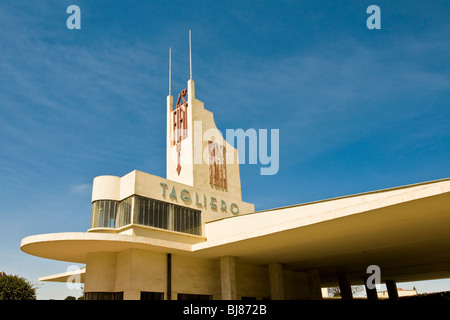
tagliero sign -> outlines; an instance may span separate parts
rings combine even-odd
[[[219,210],[225,213],[229,211],[233,214],[239,214],[239,208],[236,203],[232,203],[228,206],[224,200],[219,200],[214,197],[208,197],[204,194],[199,196],[198,192],[195,192],[195,197],[192,197],[190,191],[182,188],[178,194],[174,186],[172,188],[168,196],[172,201],[178,199],[178,197],[184,202],[188,204],[194,201],[196,205],[206,209],[209,207],[213,210]],[[160,184],[162,188],[162,196],[166,199],[166,190],[169,190],[168,184],[161,182]]]

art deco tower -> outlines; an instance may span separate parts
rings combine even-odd
[[[212,191],[222,193],[227,197],[231,197],[237,200],[241,200],[241,189],[237,149],[228,144],[216,126],[212,112],[204,108],[204,103],[196,99],[195,92],[195,84],[192,78],[187,81],[187,88],[181,90],[175,101],[170,89],[167,98],[166,167],[166,179],[192,186],[207,191]]]

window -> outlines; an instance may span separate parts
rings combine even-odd
[[[189,208],[178,206],[174,206],[174,230],[180,232],[194,234],[201,234],[201,211],[195,210]]]
[[[151,199],[141,197],[137,197],[138,199],[138,223],[143,225],[155,227],[164,229],[168,229],[169,217],[169,208],[170,204],[163,202]]]
[[[140,296],[140,300],[164,300],[164,293],[160,292],[146,292],[142,291]]]
[[[123,292],[86,292],[85,295],[85,300],[123,300]]]
[[[131,223],[131,215],[132,197],[129,197],[119,202],[117,210],[116,225],[117,228],[122,227]]]
[[[111,200],[100,200],[93,202],[92,209],[91,228],[119,228],[134,223],[152,227],[197,235],[202,235],[202,226],[201,211],[156,200],[139,196],[131,196],[119,202]],[[132,222],[132,214],[134,211],[134,217]]]
[[[91,228],[115,228],[116,216],[116,201],[108,200],[101,200],[93,203],[92,207],[92,211]]]
[[[152,199],[136,196],[136,201],[137,207],[134,211],[138,214],[135,219],[135,223],[147,226],[170,230],[197,235],[201,235],[201,211],[160,201]]]
[[[193,294],[186,294],[180,293],[177,295],[177,299],[180,300],[212,300],[212,295]]]

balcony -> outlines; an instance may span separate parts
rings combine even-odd
[[[91,229],[88,231],[115,232],[121,230],[125,230],[127,226],[146,227],[151,227],[143,229],[151,230],[158,229],[171,231],[191,235],[202,236],[202,220],[201,211],[157,200],[135,195],[133,195],[121,201],[109,200],[96,200],[92,204]]]

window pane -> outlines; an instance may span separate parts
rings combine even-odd
[[[188,294],[178,293],[177,296],[177,300],[212,300],[212,295],[193,294]]]
[[[123,292],[86,292],[85,295],[85,300],[123,300]]]
[[[142,291],[141,293],[140,300],[164,300],[164,293],[160,292],[144,292]]]
[[[115,227],[116,213],[116,201],[108,200],[101,200],[93,203],[92,207],[92,211],[91,226],[93,228],[99,227],[106,228],[110,227],[113,228]]]
[[[201,234],[201,212],[190,208],[179,206],[156,200],[136,196],[136,199],[138,216],[136,220],[138,224],[150,226],[163,229],[169,229],[181,232],[195,234]],[[118,220],[117,225],[122,225],[122,220]],[[173,220],[173,225],[168,225],[171,219]],[[119,218],[122,214],[122,208],[119,211]],[[173,216],[170,220],[170,215]]]
[[[116,227],[121,227],[130,224],[131,216],[131,197],[130,197],[119,202],[117,208],[117,212]]]

